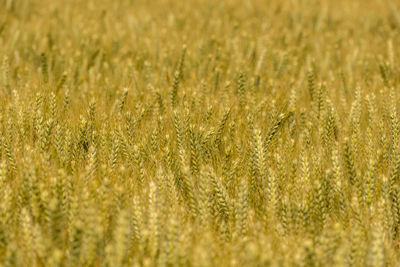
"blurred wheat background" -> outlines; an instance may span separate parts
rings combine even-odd
[[[201,0],[86,0],[0,0],[0,266],[400,266],[400,64],[400,2],[371,0],[225,1]]]

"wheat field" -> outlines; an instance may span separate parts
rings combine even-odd
[[[0,266],[340,266],[400,266],[400,256],[400,2],[373,0],[294,0],[290,1],[234,0],[152,0],[0,0]]]

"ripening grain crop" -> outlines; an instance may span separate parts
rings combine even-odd
[[[400,2],[373,0],[300,0],[292,1],[270,0],[181,0],[0,0],[0,266],[316,266],[400,266]]]

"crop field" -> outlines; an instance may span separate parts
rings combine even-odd
[[[373,0],[220,0],[0,0],[0,266],[262,266],[400,266],[400,1]]]

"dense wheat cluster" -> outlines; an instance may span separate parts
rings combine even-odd
[[[103,0],[0,0],[0,262],[2,266],[393,266],[400,265],[400,50],[400,3],[395,1],[333,0],[266,1],[212,0]]]

